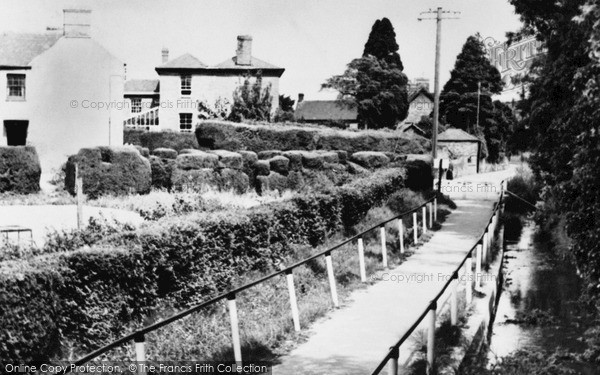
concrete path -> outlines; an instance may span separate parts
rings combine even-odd
[[[287,356],[281,358],[281,363],[273,368],[273,374],[369,374],[375,369],[390,348],[414,322],[441,289],[448,278],[482,232],[492,212],[493,202],[489,200],[467,200],[457,201],[458,207],[443,224],[442,229],[434,233],[431,239],[402,264],[394,269],[383,271],[367,276],[379,281],[367,288],[353,292],[347,306],[332,312],[326,319],[317,322],[312,326],[309,339],[294,350]],[[401,348],[401,361],[409,355],[408,350]]]

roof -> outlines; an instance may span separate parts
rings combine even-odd
[[[19,67],[25,67],[29,65],[33,59],[53,46],[63,35],[56,33],[39,34],[23,33],[4,33],[0,35],[0,66]]]
[[[425,95],[428,98],[432,101],[434,101],[434,97],[433,94],[428,91],[425,87],[421,86],[419,86],[416,90],[412,91],[409,91],[408,102],[410,103],[415,99],[421,94]]]
[[[125,93],[133,93],[131,92],[140,93],[159,93],[159,80],[157,79],[153,80],[149,79],[136,79],[134,80],[130,80],[126,81],[124,89]]]
[[[416,133],[424,137],[425,133],[420,127],[413,123],[404,123],[400,125],[399,125],[397,129],[402,132],[405,132],[412,128],[415,132]]]
[[[254,57],[251,57],[251,65],[237,65],[236,61],[237,57],[235,56],[218,64],[213,68],[218,69],[238,69],[242,70],[255,69],[268,70],[273,69],[278,70],[283,68],[278,67]]]
[[[295,113],[296,119],[313,120],[348,120],[353,121],[357,120],[357,116],[358,112],[356,107],[353,107],[339,100],[323,100],[319,101],[303,101],[298,104]]]
[[[468,133],[463,130],[455,128],[450,128],[438,135],[438,141],[466,141],[481,142],[478,138]]]
[[[208,66],[202,62],[194,56],[188,53],[180,56],[158,67],[159,68],[166,68],[187,69],[192,69],[205,68]]]

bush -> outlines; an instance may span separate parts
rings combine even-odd
[[[138,130],[124,130],[124,143],[141,146],[147,148],[152,152],[159,148],[168,148],[173,149],[179,152],[183,149],[198,149],[199,147],[194,134],[169,131],[153,132]]]
[[[139,153],[134,147],[98,147],[81,149],[77,154],[69,157],[66,167],[65,187],[71,194],[75,195],[75,179],[76,165],[79,165],[79,175],[83,180],[83,192],[92,198],[107,194],[120,195],[135,193],[144,194],[150,191],[152,180],[152,174],[150,162]]]
[[[294,251],[293,244],[307,243],[316,246],[336,231],[345,230],[358,223],[374,205],[382,204],[389,195],[403,186],[403,170],[380,170],[368,177],[322,193],[300,195],[291,200],[271,203],[250,209],[190,215],[182,218],[168,218],[149,224],[144,230],[120,230],[114,236],[108,228],[102,228],[92,242],[92,234],[74,234],[69,241],[55,241],[53,246],[79,246],[82,242],[91,245],[91,249],[56,253],[34,260],[18,269],[3,264],[0,269],[0,301],[10,308],[0,310],[0,317],[7,327],[1,332],[0,358],[13,360],[42,359],[50,357],[59,351],[61,342],[72,341],[84,351],[89,351],[122,334],[125,326],[139,321],[160,304],[181,308],[203,301],[209,296],[235,286],[243,275],[253,271],[267,271],[276,267]]]
[[[371,130],[358,132],[347,130],[338,130],[325,127],[314,126],[287,125],[283,126],[273,125],[252,125],[221,121],[204,121],[196,129],[196,134],[198,145],[205,148],[214,149],[223,149],[232,151],[241,150],[251,150],[256,152],[275,149],[284,151],[293,150],[344,150],[350,153],[362,151],[382,151],[404,154],[410,153],[421,154],[429,147],[429,141],[421,137],[406,138],[396,132]]]
[[[406,162],[406,185],[409,189],[414,190],[429,190],[433,188],[433,172],[431,164],[422,160],[413,160]]]
[[[5,147],[0,147],[0,192],[11,192],[21,194],[35,193],[41,189],[39,184],[41,173],[41,169],[39,159],[35,148],[30,146],[9,146]]]
[[[531,170],[521,167],[517,171],[517,175],[514,176],[507,181],[507,189],[511,192],[517,195],[522,199],[534,205],[535,205],[539,197],[540,189]],[[506,197],[506,210],[511,212],[523,214],[535,210],[535,208],[508,193]]]

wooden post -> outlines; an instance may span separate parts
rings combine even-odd
[[[380,228],[381,245],[382,259],[383,267],[386,268],[388,267],[387,251],[386,240],[386,234],[385,225],[382,225]]]
[[[473,285],[472,278],[472,257],[470,256],[466,259],[465,266],[466,282],[465,286],[466,296],[466,302],[467,306],[471,304],[472,300],[473,291],[472,289]]]
[[[456,272],[453,276],[453,279],[451,287],[451,322],[452,326],[456,326],[458,323],[458,276]]]
[[[388,361],[388,375],[398,375],[398,370],[399,352],[399,348],[395,347],[390,348],[391,352],[391,356],[389,360]]]
[[[415,212],[413,212],[413,227],[414,243],[417,244],[418,244],[418,228],[417,213]]]
[[[137,369],[137,373],[140,374],[144,374],[145,372],[143,366],[138,364],[145,362],[146,361],[145,342],[145,338],[142,334],[142,336],[136,337],[134,339],[135,352],[136,358],[136,362],[138,362]]]
[[[441,184],[443,172],[442,165],[443,165],[442,160],[440,157],[439,161],[438,172],[438,193],[441,193]]]
[[[398,220],[398,229],[400,245],[400,253],[403,254],[405,253],[404,240],[404,229],[403,220],[401,216]]]
[[[339,307],[338,297],[337,292],[336,283],[333,268],[331,252],[327,252],[325,255],[327,269],[330,289],[332,300],[334,307]]]
[[[361,281],[366,283],[366,273],[365,264],[364,251],[363,240],[361,236],[359,239],[358,237],[358,243],[359,263]]]
[[[75,166],[75,183],[77,210],[77,225],[78,229],[83,229],[83,181],[79,174],[79,168],[77,163]]]
[[[429,318],[428,325],[427,353],[427,359],[428,367],[427,371],[429,375],[432,373],[434,367],[435,353],[435,340],[436,318],[437,301],[432,301],[430,305],[430,309],[428,314]]]
[[[487,262],[487,251],[488,235],[487,228],[482,239],[482,264],[486,264]]]
[[[228,303],[228,307],[230,318],[231,327],[232,335],[232,342],[234,354],[234,358],[236,362],[240,363],[242,362],[241,349],[241,345],[239,331],[239,324],[237,312],[235,294],[230,294],[227,298]]]
[[[427,233],[427,217],[426,206],[423,206],[422,209],[422,220],[423,234]]]
[[[429,214],[429,228],[432,228],[433,226],[433,204],[434,203],[430,202],[426,205],[428,206]]]
[[[482,244],[478,242],[476,250],[476,262],[475,279],[476,281],[475,286],[476,290],[480,290],[481,289],[482,275],[481,276],[482,268]]]
[[[286,273],[286,276],[290,301],[293,322],[295,331],[298,332],[300,331],[299,310],[298,311],[297,299],[295,291],[293,276],[293,271],[289,269]]]

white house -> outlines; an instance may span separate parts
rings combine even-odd
[[[124,64],[90,37],[90,10],[68,9],[64,11],[64,27],[62,32],[39,34],[5,33],[0,35],[0,86],[6,87],[6,100],[0,100],[0,122],[2,126],[0,145],[34,145],[40,157],[43,173],[50,173],[64,163],[69,155],[76,153],[80,148],[103,145],[123,145],[123,122],[122,111],[116,108],[118,101],[122,102],[124,81]]]
[[[135,110],[141,105],[142,111],[135,113],[125,120],[126,127],[153,130],[169,130],[185,132],[192,132],[200,116],[199,104],[203,103],[212,109],[220,106],[228,109],[233,102],[233,92],[243,84],[246,76],[254,77],[261,71],[263,87],[269,86],[272,97],[272,111],[277,110],[279,93],[279,79],[285,70],[252,56],[252,37],[247,35],[237,36],[238,41],[236,55],[216,65],[209,66],[191,54],[185,54],[170,61],[167,48],[162,50],[162,65],[155,68],[159,77],[158,81],[152,80],[136,80],[137,82],[127,81],[126,86],[125,98]],[[154,98],[156,104],[148,109],[144,104],[144,98]]]

